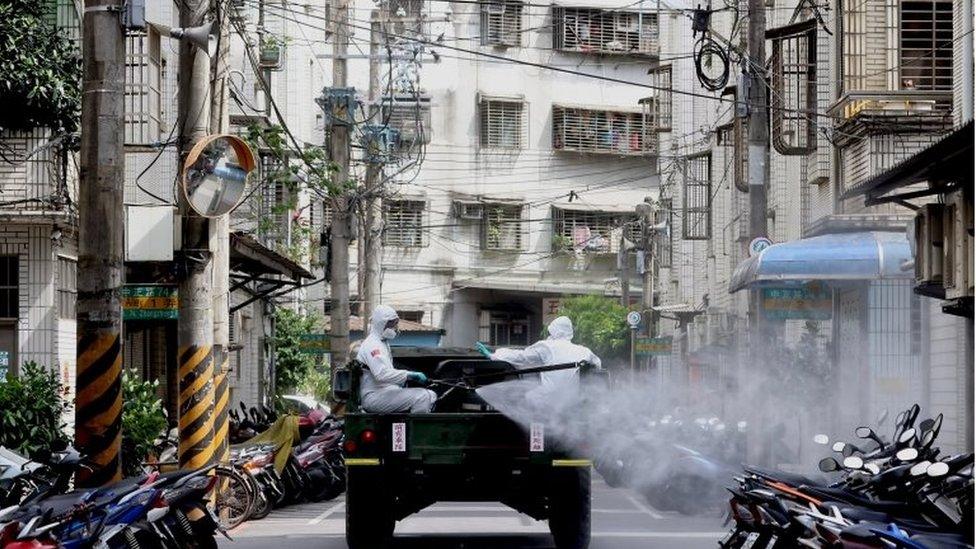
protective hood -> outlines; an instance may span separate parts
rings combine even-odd
[[[567,316],[560,316],[551,321],[547,329],[549,335],[548,339],[553,340],[564,340],[568,341],[572,340],[574,333],[572,322]]]
[[[369,334],[372,335],[374,334],[383,339],[386,339],[383,334],[387,323],[390,321],[398,318],[398,314],[393,308],[386,305],[380,305],[375,308],[370,317],[369,324]]]

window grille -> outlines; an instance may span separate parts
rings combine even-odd
[[[952,90],[953,36],[952,22],[953,10],[952,1],[928,0],[902,0],[900,3],[899,50],[900,82],[902,89],[935,90]]]
[[[865,67],[867,55],[866,50],[867,6],[869,2],[865,0],[842,0],[843,17],[842,21],[843,29],[837,34],[842,46],[842,73],[843,91],[861,90],[865,89],[866,75]]]
[[[150,145],[159,141],[161,129],[161,112],[162,108],[160,88],[162,80],[161,75],[162,66],[161,62],[160,35],[150,28],[148,32],[130,33],[126,36],[125,89],[124,99],[125,103],[125,145]]]
[[[528,345],[529,341],[530,324],[528,315],[514,312],[482,310],[480,314],[479,325],[479,338],[493,346],[501,346],[516,345],[521,346]]]
[[[732,119],[727,125],[719,127],[718,138],[721,145],[732,147],[733,181],[735,188],[742,193],[748,192],[747,167],[748,156],[747,151],[747,126],[745,118],[733,115]],[[722,95],[732,95],[733,100],[738,108],[738,95],[733,88]]]
[[[553,7],[554,31],[554,49],[558,50],[585,53],[618,54],[657,56],[659,49],[659,31],[657,14],[653,13],[614,11],[589,8]]]
[[[5,256],[0,256],[0,318],[9,319],[15,319],[19,317],[19,257],[15,255],[9,255]]]
[[[390,127],[396,129],[399,133],[399,140],[401,147],[408,147],[429,143],[431,135],[431,110],[430,97],[423,95],[398,95],[384,98],[382,111],[383,119]]]
[[[426,209],[426,202],[419,200],[392,200],[384,202],[384,219],[383,244],[387,246],[413,248],[425,247],[427,244],[426,233],[424,229],[424,213]]]
[[[521,250],[523,243],[523,226],[522,215],[524,207],[522,204],[499,204],[485,204],[483,211],[483,219],[481,229],[481,235],[482,249],[491,250]]]
[[[656,231],[654,238],[657,240],[655,244],[655,255],[659,266],[667,268],[673,266],[673,245],[672,236],[674,220],[674,207],[672,198],[661,198],[658,207],[654,212],[654,222],[656,226],[666,222],[668,229],[664,231]]]
[[[645,99],[640,102],[646,105],[643,112],[645,129],[650,132],[670,132],[672,128],[672,113],[673,103],[672,80],[672,66],[669,64],[656,67],[649,72],[651,79],[651,85],[656,87],[650,98]]]
[[[528,139],[524,102],[517,100],[482,97],[479,102],[481,147],[485,148],[506,149],[523,149]]]
[[[771,141],[776,151],[783,155],[806,155],[816,150],[817,140],[815,119],[817,94],[816,85],[817,22],[813,18],[802,22],[767,31],[766,38],[772,40],[770,101],[771,127]]]
[[[59,317],[63,319],[72,320],[76,320],[77,284],[77,261],[71,258],[59,257],[57,262],[58,276],[58,303]]]
[[[565,250],[598,253],[615,253],[619,251],[621,231],[625,231],[624,237],[632,243],[636,244],[641,242],[641,230],[637,215],[619,212],[580,210],[553,207],[552,215],[553,219],[554,241]]]
[[[484,2],[481,7],[481,45],[510,46],[521,46],[523,4],[519,1],[504,0]]]
[[[644,139],[643,113],[619,110],[605,110],[553,105],[553,149],[558,150],[588,153],[640,156],[655,152]]]
[[[393,40],[400,40],[405,37],[425,35],[425,0],[389,0],[389,13],[390,23],[387,27],[387,32],[392,33]]]
[[[682,234],[684,240],[708,240],[711,236],[711,153],[699,153],[685,159],[683,167],[683,177],[684,181],[683,196]]]

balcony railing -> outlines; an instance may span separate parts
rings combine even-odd
[[[554,33],[554,49],[563,51],[599,54],[618,54],[641,55],[655,57],[659,54],[659,38],[658,15],[654,13],[616,11],[578,7],[553,7]]]
[[[649,139],[645,130],[643,114],[638,110],[608,109],[553,105],[553,149],[563,151],[630,156],[641,156],[654,154],[656,150],[656,139]]]
[[[51,139],[49,131],[43,128],[25,131],[0,131],[0,210],[5,214],[16,214],[27,215],[65,211],[75,193],[77,175],[61,140]]]
[[[918,114],[931,113],[934,117],[944,116],[951,112],[952,102],[952,91],[904,90],[895,91],[851,91],[846,93],[829,108],[828,114],[845,119],[851,119],[863,115],[887,115],[891,116],[908,115],[917,116]]]

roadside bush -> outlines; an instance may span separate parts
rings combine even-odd
[[[122,467],[125,476],[134,476],[141,473],[141,465],[154,450],[154,441],[168,426],[162,403],[158,396],[158,380],[144,381],[130,371],[126,371],[122,377],[123,400],[122,423]]]
[[[319,370],[318,356],[302,352],[301,345],[302,336],[317,332],[321,324],[320,319],[314,315],[306,314],[285,308],[278,308],[275,313],[275,328],[274,343],[276,360],[275,365],[275,389],[278,396],[295,392],[309,394],[323,401],[328,394],[330,380],[328,374]]]
[[[629,329],[626,323],[627,310],[614,299],[598,295],[586,295],[567,298],[562,301],[561,314],[567,316],[572,320],[574,328],[574,342],[589,347],[603,362],[605,366],[625,360],[629,353]]]
[[[62,384],[58,373],[47,369],[31,361],[24,364],[18,376],[10,375],[5,383],[0,383],[0,445],[32,457],[40,450],[49,450],[62,447],[70,441],[65,432],[66,424],[64,418],[69,406],[65,398],[69,389]]]

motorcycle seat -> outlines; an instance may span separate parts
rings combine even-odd
[[[778,470],[773,470],[750,466],[746,466],[745,471],[770,480],[781,482],[795,486],[807,485],[820,486],[820,482],[799,474],[791,473]]]
[[[912,516],[912,508],[904,503],[889,501],[876,501],[870,500],[844,489],[819,486],[802,485],[801,490],[822,498],[839,501],[867,508],[868,510],[878,511],[900,516]]]

